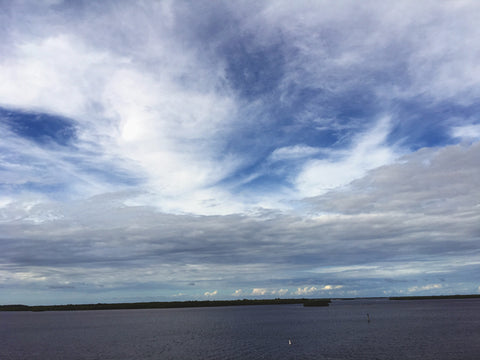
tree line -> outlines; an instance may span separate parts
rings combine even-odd
[[[18,304],[8,305],[0,305],[0,311],[65,311],[88,310],[110,310],[133,309],[179,308],[206,307],[234,306],[251,305],[274,305],[297,304],[302,304],[305,306],[328,306],[331,299],[283,299],[277,298],[275,299],[259,299],[225,300],[211,300],[189,301],[157,302],[114,303],[78,304],[54,305],[43,305],[31,306]]]

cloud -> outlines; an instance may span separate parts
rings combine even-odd
[[[163,213],[152,207],[136,204],[135,197],[143,194],[124,192],[108,194],[66,204],[42,199],[10,199],[5,201],[0,209],[0,225],[2,229],[2,286],[10,288],[28,286],[33,289],[57,285],[69,280],[75,290],[111,288],[136,284],[147,289],[166,288],[177,294],[194,282],[199,289],[222,285],[226,288],[240,284],[253,287],[252,295],[260,296],[270,294],[276,289],[296,288],[295,295],[307,295],[341,286],[360,291],[363,286],[377,287],[383,291],[396,281],[414,284],[419,275],[436,284],[440,276],[450,282],[472,278],[478,271],[478,199],[475,179],[479,178],[477,162],[480,148],[478,143],[466,146],[452,146],[441,149],[425,149],[403,158],[400,162],[374,170],[348,187],[305,200],[303,206],[309,206],[308,216],[276,212],[250,215],[210,216],[176,215]],[[322,287],[306,283],[327,283]],[[170,284],[174,279],[177,289]]]
[[[251,294],[249,295],[256,296],[275,295],[282,296],[286,295],[289,291],[288,289],[284,288],[277,289],[257,288],[253,288]],[[237,295],[237,290],[234,295],[237,296],[241,294],[241,292],[240,291]]]
[[[252,291],[251,295],[258,296],[258,295],[262,296],[267,294],[268,290],[263,288],[254,288]]]
[[[237,289],[237,291],[236,289],[232,295],[238,297],[236,296],[241,296],[243,293],[242,289]]]
[[[314,286],[310,286],[310,287],[307,286],[303,288],[297,288],[297,290],[293,293],[296,295],[310,295],[317,292],[319,289]]]
[[[343,286],[341,285],[327,285],[323,286],[320,290],[334,290],[343,288]]]
[[[295,295],[306,296],[311,295],[317,293],[321,291],[326,291],[337,290],[343,288],[343,285],[325,285],[319,288],[315,286],[306,286],[302,288],[300,286],[294,293]]]
[[[23,4],[9,5],[26,19],[15,24],[7,16],[6,21],[16,28],[18,38],[8,31],[4,36],[10,45],[1,64],[0,104],[70,117],[78,130],[77,155],[95,149],[98,166],[116,164],[127,176],[142,178],[143,186],[154,194],[150,201],[165,211],[208,213],[230,213],[268,202],[254,190],[242,197],[236,187],[218,186],[232,177],[242,185],[249,179],[262,179],[277,171],[287,173],[295,191],[281,193],[289,197],[314,196],[363,176],[369,169],[392,162],[399,154],[387,141],[388,129],[399,121],[389,106],[375,108],[399,96],[409,99],[435,90],[434,99],[445,99],[445,87],[429,85],[438,80],[450,84],[448,93],[472,93],[477,82],[452,82],[448,69],[460,67],[465,74],[476,73],[471,39],[476,35],[474,3],[422,5],[412,2],[388,7],[350,2],[334,7],[303,2],[293,6],[285,1],[274,7],[267,4],[225,4],[218,8],[202,2],[202,21],[196,17],[196,7],[187,8],[179,4],[146,2],[140,7],[122,1],[114,4],[106,2],[96,7],[86,3],[76,18],[67,5],[52,7],[48,4],[39,4],[27,11]],[[104,192],[97,179],[87,179],[81,189],[90,195]],[[301,159],[306,164],[281,164],[279,169],[260,165],[268,159],[278,161]],[[242,86],[256,88],[260,82],[268,85],[259,88],[256,102],[245,98]],[[444,32],[445,14],[457,14],[455,31]],[[278,59],[278,65],[259,71],[260,59]],[[392,117],[388,126],[381,122],[375,126],[379,111]],[[413,27],[431,41],[421,42],[409,32]],[[332,144],[342,145],[333,152],[318,151]],[[450,57],[452,43],[463,56]],[[425,18],[425,26],[418,26],[410,19]],[[221,31],[211,32],[208,23],[217,23]],[[271,106],[278,107],[282,116],[272,115]],[[428,69],[423,66],[426,58],[435,60]],[[85,176],[85,168],[77,169],[74,174]],[[119,26],[128,14],[129,26]],[[360,107],[374,113],[357,114]],[[57,165],[75,167],[73,161]],[[278,185],[272,181],[268,185],[278,191]],[[364,133],[363,137],[355,134],[360,128]],[[435,77],[427,75],[429,69],[435,72]],[[230,29],[224,23],[235,23]],[[257,125],[267,131],[256,131]],[[400,75],[408,81],[399,82]],[[342,115],[337,109],[347,109]],[[244,174],[249,167],[254,172]]]
[[[66,34],[48,36],[42,39],[26,41],[15,46],[13,53],[7,54],[0,66],[0,79],[4,85],[0,91],[0,103],[17,108],[37,109],[73,117],[82,115],[88,106],[99,93],[94,87],[96,81],[111,75],[107,68],[101,65],[109,62],[115,64],[116,60],[110,57],[108,53],[99,52],[85,45],[81,38]],[[21,91],[21,86],[29,84],[27,91]],[[63,96],[68,93],[68,97]]]
[[[427,284],[429,285],[420,286],[416,286],[409,288],[408,287],[408,292],[412,292],[427,291],[440,289],[444,286],[441,284]]]
[[[277,295],[282,296],[286,295],[289,291],[290,290],[282,288],[280,289],[271,291],[272,295]]]
[[[376,214],[381,217],[385,214],[397,213],[401,217],[421,212],[424,216],[416,221],[423,222],[435,221],[433,216],[446,216],[455,213],[457,217],[462,208],[467,211],[473,210],[478,203],[470,196],[478,192],[473,180],[479,177],[479,170],[475,163],[480,150],[480,143],[475,143],[470,146],[449,146],[442,149],[423,149],[415,153],[403,157],[395,164],[378,168],[370,172],[367,176],[352,183],[348,189],[330,192],[330,193],[313,201],[319,205],[325,211],[349,214]]]
[[[2,4],[0,87],[0,284],[5,302],[37,299],[54,289],[69,302],[76,298],[98,301],[97,296],[152,297],[183,293],[192,296],[192,282],[199,294],[232,293],[234,289],[253,289],[251,295],[311,294],[338,290],[360,295],[375,295],[441,283],[456,284],[454,289],[476,289],[478,276],[479,172],[478,112],[480,35],[478,3],[474,1],[451,2],[413,1],[390,3],[345,1],[333,4],[325,1],[215,3],[200,1],[188,6],[177,2],[28,2]],[[72,286],[70,296],[58,286]]]
[[[393,162],[398,155],[390,148],[384,144],[389,133],[389,119],[381,119],[373,129],[357,138],[351,148],[343,153],[338,154],[334,160],[312,160],[306,163],[296,179],[296,186],[300,194],[306,197],[315,194],[321,194],[333,189],[347,184],[356,179],[364,176],[367,171]]]
[[[75,151],[80,154],[90,152],[93,146],[103,163],[115,159],[122,159],[124,170],[132,176],[134,171],[144,179],[149,188],[162,194],[162,207],[177,209],[190,198],[192,207],[212,197],[207,189],[232,171],[242,161],[232,156],[223,156],[219,152],[228,125],[232,120],[236,105],[217,88],[219,78],[207,80],[205,71],[211,74],[211,69],[203,69],[198,60],[190,50],[178,48],[177,44],[165,39],[160,31],[156,37],[157,43],[144,47],[142,56],[136,53],[121,52],[110,43],[99,44],[91,41],[86,28],[81,28],[75,33],[49,34],[42,38],[29,36],[10,51],[0,65],[0,78],[4,85],[0,91],[0,104],[6,104],[10,107],[34,110],[49,114],[60,114],[74,119],[78,135]],[[154,58],[163,63],[162,73],[154,72],[143,63],[143,56]],[[188,84],[180,84],[176,77],[188,75],[192,68],[196,68],[196,77],[189,76]],[[139,14],[139,9],[131,9],[132,21],[144,20],[144,14]],[[105,18],[112,27],[106,32],[109,37],[115,27],[115,18]],[[102,28],[107,24],[95,22],[90,24]],[[129,5],[119,4],[121,10],[128,11]],[[153,12],[164,13],[164,9],[154,8]],[[68,27],[66,23],[60,19],[60,27]],[[28,91],[21,90],[27,85]],[[91,189],[99,193],[103,190]],[[67,166],[75,167],[73,162]],[[69,94],[68,99],[62,94]],[[184,197],[178,201],[173,199]]]
[[[135,193],[113,193],[67,204],[40,199],[33,202],[29,199],[5,201],[0,211],[2,250],[2,285],[11,288],[22,286],[37,288],[52,286],[69,281],[77,290],[111,288],[133,284],[147,288],[170,288],[174,278],[179,293],[193,282],[201,289],[221,283],[226,288],[240,284],[253,284],[252,295],[263,296],[273,292],[263,285],[275,279],[274,289],[297,288],[295,295],[309,295],[315,292],[334,290],[340,280],[348,289],[366,284],[390,288],[389,281],[415,282],[419,275],[437,282],[439,276],[451,281],[474,276],[478,268],[478,198],[474,179],[479,177],[476,161],[480,149],[478,143],[467,146],[452,146],[441,149],[426,149],[405,157],[400,162],[374,170],[344,189],[331,192],[305,201],[314,211],[307,217],[284,213],[266,213],[263,217],[258,215],[202,216],[165,214],[152,207],[135,204]],[[302,285],[313,281],[331,285]]]
[[[205,292],[204,295],[205,296],[209,297],[214,296],[218,294],[218,292],[216,289],[215,291],[209,292]]]
[[[321,150],[310,146],[300,145],[296,145],[292,146],[284,147],[276,149],[272,152],[271,157],[272,161],[285,160],[295,160],[311,156],[319,153]]]
[[[426,96],[439,101],[455,97],[465,102],[472,101],[478,95],[478,67],[474,60],[479,49],[476,45],[471,49],[469,44],[479,37],[479,31],[472,26],[478,19],[478,4],[473,1],[440,3],[407,1],[394,4],[379,4],[373,1],[358,3],[348,1],[336,6],[327,6],[325,2],[319,2],[314,5],[304,2],[294,5],[285,3],[269,6],[256,18],[268,21],[262,28],[265,37],[273,36],[274,29],[281,30],[283,36],[297,47],[296,62],[292,61],[291,66],[296,68],[289,73],[289,81],[302,82],[313,87],[321,87],[331,92],[339,92],[363,84],[368,93],[372,84],[376,84],[373,91],[382,99],[392,99],[402,97]],[[394,78],[398,81],[390,82],[384,80]]]
[[[480,138],[480,124],[476,124],[478,125],[471,125],[459,126],[453,127],[452,132],[452,136],[458,138],[464,139],[467,140],[474,140],[478,141]]]

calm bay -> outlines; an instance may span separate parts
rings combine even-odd
[[[383,299],[333,301],[329,307],[304,307],[300,305],[275,305],[204,308],[78,311],[18,312],[0,312],[0,360],[38,359],[128,360],[163,359],[435,359],[478,359],[480,352],[480,299],[395,301]]]

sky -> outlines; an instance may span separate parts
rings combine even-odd
[[[477,0],[426,1],[321,1],[148,1],[0,0],[0,293],[0,304],[43,304],[261,298],[397,296],[480,293],[480,26],[480,4]]]

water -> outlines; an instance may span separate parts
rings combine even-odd
[[[431,359],[478,359],[480,355],[480,299],[469,300],[399,301],[335,301],[330,307],[306,308],[300,305],[249,306],[240,307],[91,311],[57,312],[0,312],[0,360],[36,359],[47,360],[66,359],[98,360],[195,359]],[[372,320],[367,322],[367,312]]]

